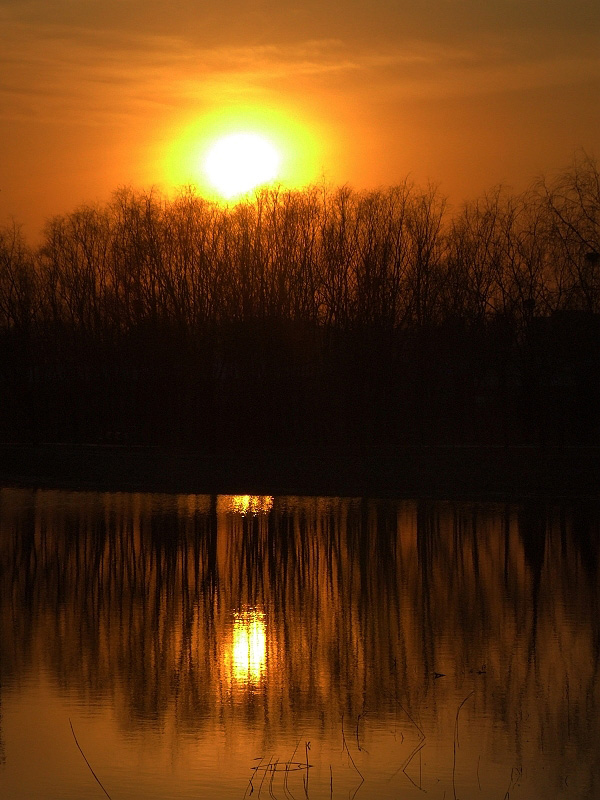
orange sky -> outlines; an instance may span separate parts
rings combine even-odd
[[[566,166],[578,147],[600,156],[600,11],[597,0],[410,0],[330,0],[287,0],[275,4],[272,0],[180,0],[176,4],[153,0],[0,0],[0,225],[14,217],[34,236],[47,217],[85,202],[104,201],[118,185],[173,187],[200,179],[193,166],[200,143],[220,120],[259,121],[287,139],[290,181],[297,183],[321,178],[362,188],[401,182],[408,174],[418,182],[434,180],[455,204],[500,182],[522,189],[534,176]]]

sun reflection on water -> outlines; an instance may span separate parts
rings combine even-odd
[[[273,496],[237,495],[219,495],[218,500],[218,510],[227,513],[241,514],[240,515],[268,513],[272,509],[273,503]]]
[[[257,609],[248,609],[243,611],[234,613],[232,645],[229,657],[233,681],[238,684],[251,685],[259,683],[263,677],[266,667],[266,632],[265,613]]]

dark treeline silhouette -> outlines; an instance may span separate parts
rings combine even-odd
[[[451,214],[439,192],[406,184],[370,192],[314,187],[301,190],[266,189],[233,208],[222,208],[185,189],[172,201],[156,193],[120,189],[105,206],[86,206],[48,221],[40,248],[28,248],[17,226],[0,231],[0,436],[6,440],[169,443],[199,446],[357,442],[476,444],[573,444],[599,442],[600,354],[600,175],[595,161],[582,155],[552,182],[540,181],[520,196],[499,189]]]

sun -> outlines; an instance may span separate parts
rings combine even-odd
[[[244,200],[252,190],[273,184],[290,189],[304,187],[318,180],[323,173],[324,156],[332,137],[328,127],[298,107],[277,107],[234,104],[226,107],[217,106],[200,116],[193,114],[162,130],[154,159],[160,166],[165,186],[172,188],[196,186],[204,197],[213,202],[229,204]]]
[[[282,158],[280,152],[271,140],[264,135],[252,132],[234,132],[219,138],[209,147],[205,156],[203,166],[208,182],[220,195],[227,199],[239,196],[253,189],[270,183],[278,177]]]

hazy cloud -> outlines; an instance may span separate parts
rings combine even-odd
[[[384,95],[436,97],[485,92],[500,92],[600,78],[600,58],[591,38],[569,43],[566,37],[541,36],[533,43],[520,35],[484,36],[469,45],[406,39],[380,48],[352,46],[340,38],[309,39],[288,44],[269,44],[196,46],[183,36],[161,35],[54,22],[36,23],[22,19],[23,5],[18,14],[6,4],[0,8],[3,44],[0,87],[1,117],[55,120],[69,118],[86,123],[124,120],[154,108],[185,108],[191,103],[214,103],[215,93],[228,98],[279,91],[284,85],[292,94],[297,87],[317,91],[368,91]]]

